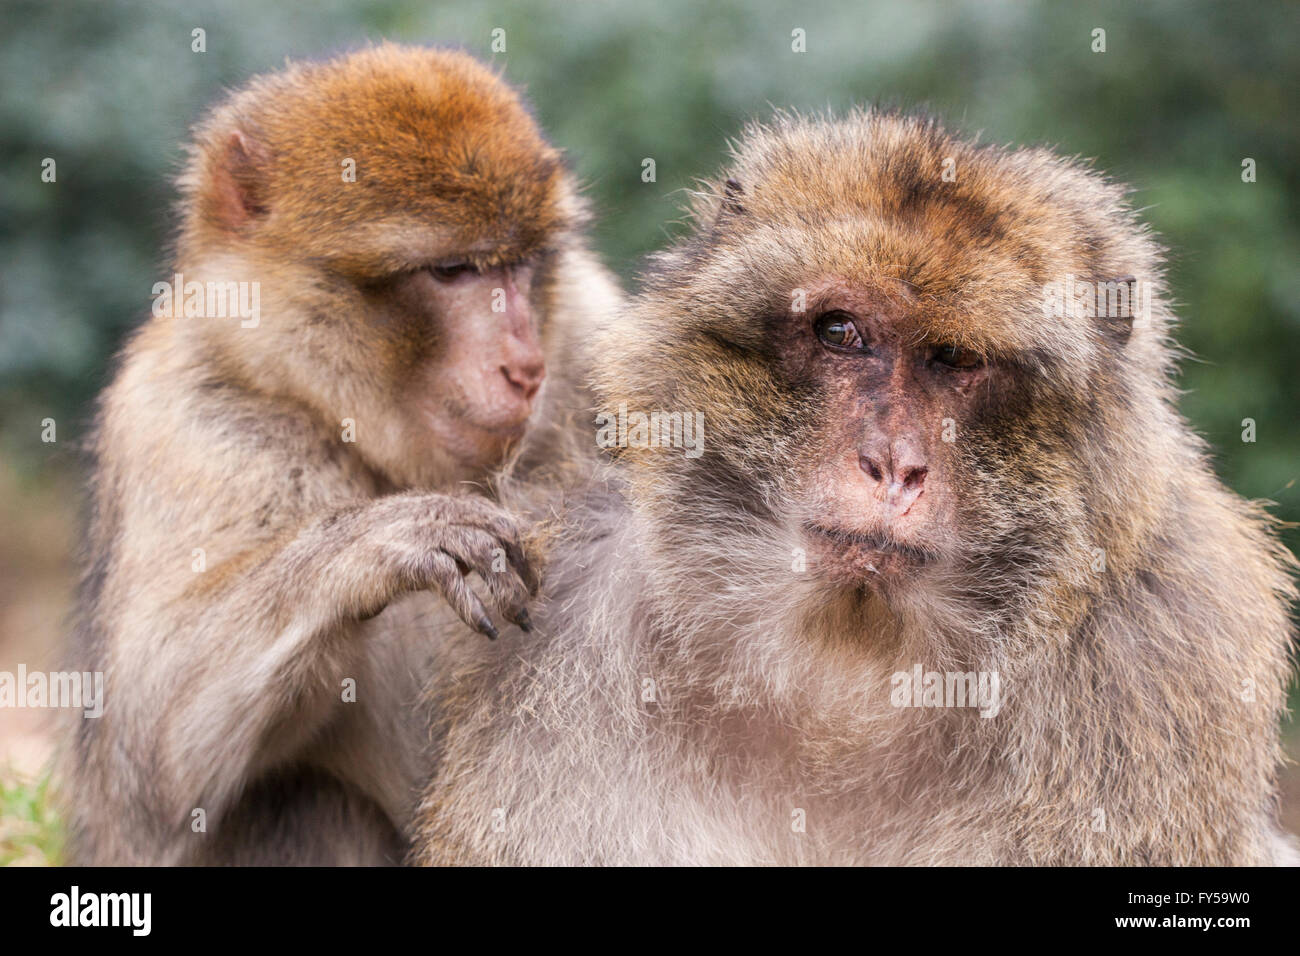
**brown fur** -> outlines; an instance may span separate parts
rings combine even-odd
[[[655,261],[634,308],[611,324],[593,351],[602,409],[704,411],[707,452],[694,460],[671,448],[630,448],[580,496],[555,506],[541,488],[534,499],[565,513],[534,638],[487,646],[459,637],[438,646],[434,668],[435,770],[420,811],[416,858],[423,863],[848,864],[1263,864],[1288,858],[1276,829],[1275,784],[1296,568],[1263,509],[1232,494],[1212,474],[1203,444],[1175,410],[1174,347],[1157,246],[1114,185],[1083,166],[1041,150],[980,147],[920,118],[865,111],[840,119],[780,118],[745,132],[730,167],[697,198],[693,233]],[[790,329],[807,336],[807,317],[791,315],[791,291],[828,281],[884,299],[912,341],[954,343],[982,355],[997,374],[963,411],[945,467],[956,516],[934,559],[898,586],[845,583],[815,562],[797,571],[790,558],[811,546],[803,524],[816,478],[846,409],[791,363]],[[1070,274],[1083,278],[1136,276],[1156,289],[1151,321],[1133,325],[1040,313],[1044,284]],[[968,708],[902,709],[891,706],[891,676],[918,664],[936,671],[997,671],[1003,683],[1001,711],[989,719]],[[946,158],[956,159],[956,182],[941,179]]]
[[[487,318],[430,311],[429,301],[464,302],[423,269],[450,256],[506,277],[529,262],[531,305],[547,355],[564,355],[617,299],[617,290],[581,238],[587,213],[571,178],[510,87],[465,54],[383,45],[325,63],[295,64],[232,95],[198,127],[185,174],[175,269],[188,280],[257,281],[261,288],[261,325],[244,329],[233,319],[153,317],[133,336],[99,405],[86,571],[70,666],[107,673],[103,719],[78,721],[63,761],[74,862],[99,864],[398,862],[425,761],[426,733],[414,707],[427,676],[430,620],[449,616],[434,586],[477,626],[490,629],[459,573],[478,571],[488,607],[518,617],[527,583],[513,520],[485,497],[444,492],[487,489],[506,439],[456,453],[427,428],[430,414],[457,426],[457,406],[443,404],[441,357],[457,329]],[[588,401],[562,369],[553,367],[514,465],[523,473],[568,455],[572,415]],[[508,574],[486,564],[497,546],[512,553]],[[356,183],[340,178],[343,158],[357,160]],[[341,441],[343,419],[356,421],[356,442]],[[357,681],[356,703],[341,700],[346,678]],[[207,833],[192,830],[193,810],[206,811]],[[206,551],[206,571],[191,570],[195,548]],[[520,301],[516,320],[526,329],[529,306]]]

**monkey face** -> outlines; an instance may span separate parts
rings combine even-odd
[[[381,284],[368,295],[368,321],[392,346],[380,360],[391,367],[397,390],[392,403],[411,434],[407,437],[414,448],[428,443],[446,451],[468,468],[490,467],[500,462],[511,445],[523,435],[541,390],[546,370],[539,309],[533,306],[538,269],[534,261],[481,266],[468,256],[453,256]]]
[[[927,578],[951,584],[976,568],[995,569],[1006,579],[1046,566],[1051,548],[1072,543],[1089,468],[1077,455],[1087,445],[1086,409],[1067,385],[980,337],[978,325],[970,321],[955,342],[929,320],[932,306],[909,282],[856,280],[833,274],[806,283],[807,308],[769,320],[774,372],[788,394],[800,394],[814,424],[784,458],[786,492],[809,545],[810,569],[837,583],[864,584],[895,595]]]
[[[918,334],[909,319],[919,304],[906,283],[888,283],[875,287],[857,285],[843,277],[827,276],[809,284],[806,310],[773,324],[779,375],[788,382],[805,384],[826,411],[815,444],[823,450],[798,470],[803,527],[822,568],[833,576],[874,581],[897,578],[940,561],[951,547],[957,509],[952,487],[960,464],[944,434],[955,435],[956,423],[966,419],[993,371],[978,352]]]
[[[704,409],[710,448],[697,461],[628,451],[647,507],[674,500],[652,482],[717,503],[679,517],[665,505],[654,517],[685,539],[684,520],[705,520],[699,539],[730,523],[787,542],[792,524],[808,554],[808,572],[835,581],[877,587],[889,595],[961,592],[1006,608],[1010,592],[1050,573],[1073,574],[1093,551],[1097,514],[1135,514],[1129,501],[1154,494],[1143,427],[1168,417],[1170,355],[1161,328],[1165,322],[1157,246],[1137,227],[1120,191],[1090,171],[1038,150],[1004,151],[957,139],[926,119],[860,111],[841,121],[781,117],[770,127],[751,127],[721,180],[696,198],[694,233],[655,259],[631,320],[613,322],[598,383],[610,407]],[[1096,282],[1126,275],[1140,277],[1157,291],[1140,334],[1129,316],[1045,308],[1046,292],[1081,276]],[[619,360],[619,344],[648,334],[657,345]]]

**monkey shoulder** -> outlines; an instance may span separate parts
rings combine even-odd
[[[171,578],[183,583],[199,565],[210,569],[277,539],[315,515],[376,494],[376,480],[306,407],[238,385],[212,368],[181,362],[154,349],[128,356],[117,377],[102,396],[93,447],[92,524],[88,549],[97,581],[120,579],[126,567],[153,566],[159,587]]]

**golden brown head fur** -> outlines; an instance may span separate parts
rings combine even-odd
[[[575,227],[580,216],[559,152],[546,141],[514,89],[473,57],[457,51],[382,44],[332,61],[299,63],[253,80],[212,113],[197,130],[189,164],[181,183],[188,210],[180,243],[180,258],[230,245],[233,233],[282,254],[375,274],[421,265],[440,247],[482,245],[500,260],[522,259],[556,234]],[[231,221],[231,177],[255,178],[258,205],[270,214],[248,230]],[[344,159],[355,161],[358,189],[339,189]],[[247,146],[229,142],[236,130],[246,138]],[[426,250],[410,234],[426,232]],[[393,196],[402,196],[401,208],[394,208]]]

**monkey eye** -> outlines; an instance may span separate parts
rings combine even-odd
[[[953,369],[968,370],[980,367],[983,363],[979,355],[971,350],[952,345],[941,345],[936,348],[933,358],[936,362]]]
[[[820,341],[829,348],[845,351],[865,351],[865,346],[862,342],[852,318],[847,312],[836,310],[819,315],[814,322],[814,330]]]
[[[450,282],[463,275],[470,274],[477,274],[478,270],[472,263],[461,261],[455,261],[436,264],[428,267],[428,271],[437,279],[442,282]]]

